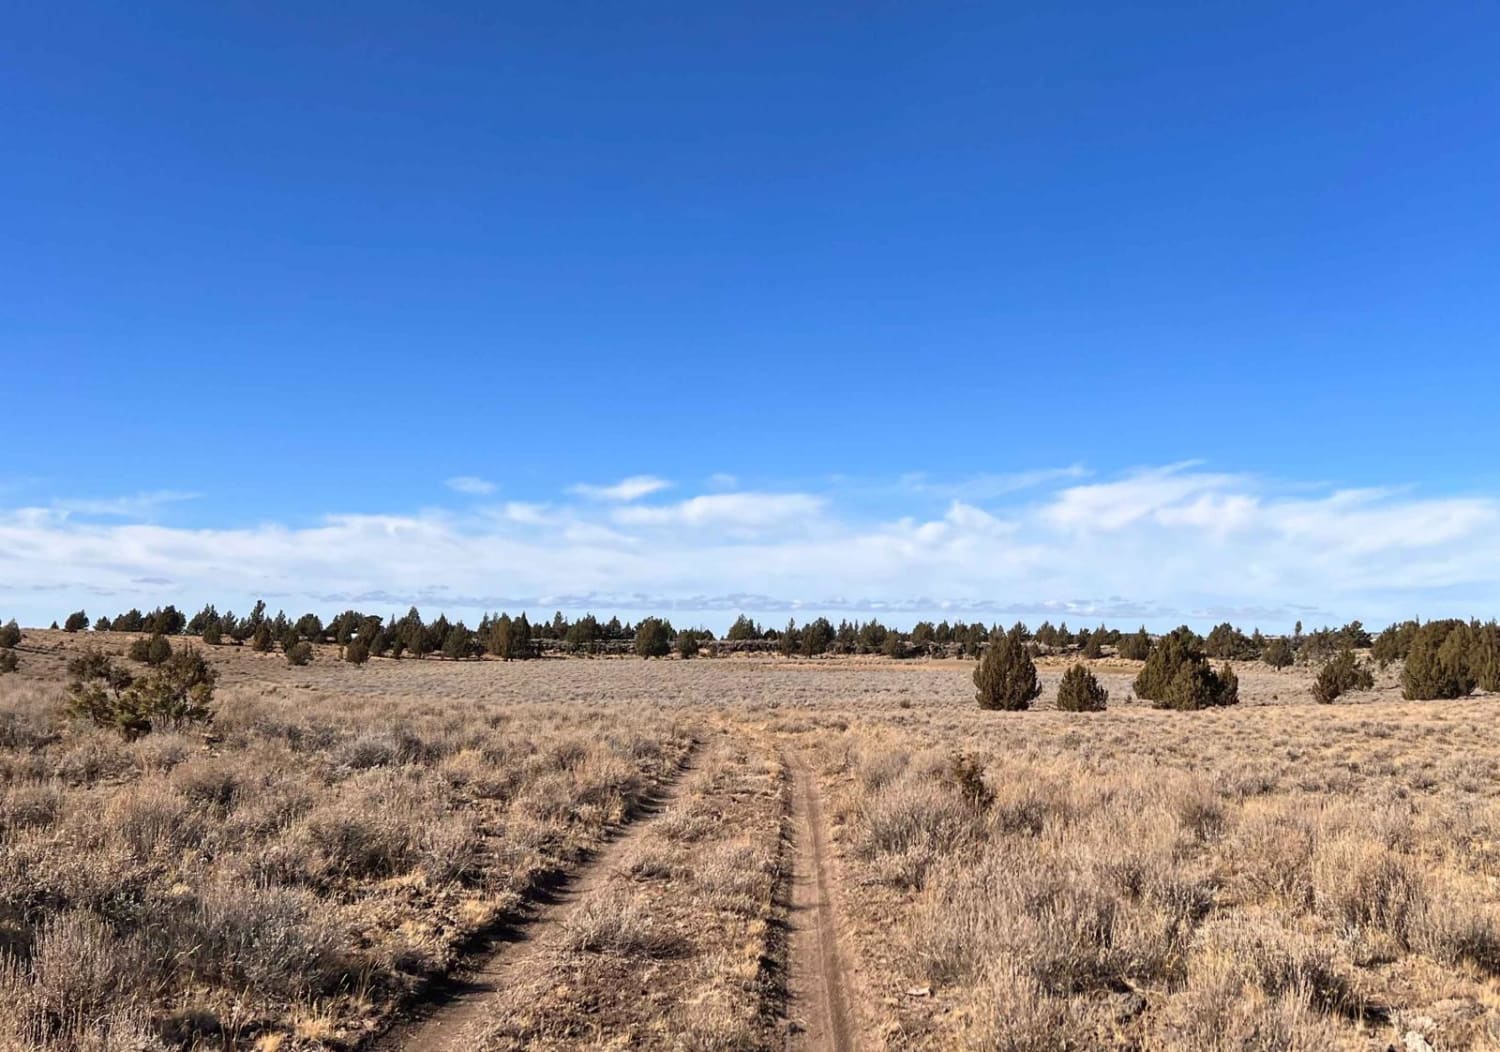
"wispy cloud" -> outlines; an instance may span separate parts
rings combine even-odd
[[[596,485],[580,483],[570,487],[569,492],[592,500],[612,502],[631,502],[670,487],[670,482],[651,475],[638,475],[628,477],[612,485]]]
[[[52,506],[55,510],[68,514],[115,518],[140,518],[148,516],[165,505],[197,499],[201,495],[190,492],[163,490],[109,498],[72,498],[53,501]]]
[[[788,610],[923,615],[1164,621],[1236,619],[1274,629],[1303,621],[1486,613],[1500,590],[1500,499],[1491,495],[1423,495],[1398,486],[1366,489],[1309,486],[1179,464],[1099,478],[1058,477],[1027,487],[1025,500],[950,499],[933,511],[929,492],[910,496],[910,511],[875,516],[840,502],[842,490],[705,492],[664,504],[587,500],[477,507],[469,511],[334,516],[309,527],[269,524],[233,529],[176,528],[145,521],[159,500],[88,502],[92,516],[58,507],[0,510],[0,608],[52,620],[62,597],[108,596],[111,605],[214,602],[238,605],[261,594],[290,609],[371,602],[383,610],[417,602],[462,615],[485,607],[783,611]],[[143,521],[109,521],[133,510]]]
[[[451,490],[466,495],[481,496],[493,494],[497,488],[496,484],[488,480],[474,476],[457,476],[446,479],[445,484]]]

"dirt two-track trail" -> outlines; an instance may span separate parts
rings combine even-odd
[[[513,925],[513,935],[461,976],[444,984],[410,1020],[395,1027],[373,1047],[381,1052],[470,1052],[479,1047],[480,1034],[505,993],[565,935],[565,925],[575,908],[605,883],[617,860],[624,857],[650,824],[674,803],[685,775],[693,768],[694,757],[690,755],[672,778],[638,806],[634,817],[542,901],[531,906]]]
[[[859,1047],[851,1006],[850,985],[840,949],[839,929],[834,897],[836,873],[828,844],[829,838],[816,777],[801,757],[791,756],[787,758],[792,780],[792,812],[793,842],[788,941],[788,1049],[803,1052],[852,1052]]]

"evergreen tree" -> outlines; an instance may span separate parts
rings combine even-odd
[[[1429,622],[1415,632],[1402,675],[1403,697],[1410,700],[1449,699],[1467,696],[1475,687],[1476,679],[1469,667],[1470,628],[1461,621],[1446,620]]]
[[[363,637],[357,637],[351,639],[344,649],[344,660],[348,663],[358,666],[366,664],[370,657],[370,647]]]
[[[285,647],[284,654],[288,666],[297,667],[306,666],[312,662],[314,655],[314,649],[311,643],[304,641],[289,641],[289,645]]]
[[[656,617],[647,617],[642,619],[637,628],[635,638],[635,652],[642,658],[666,657],[671,651],[671,627],[669,623]]]
[[[679,632],[677,638],[677,653],[683,659],[690,659],[696,657],[700,650],[699,634],[693,630],[686,629]]]
[[[1315,701],[1324,704],[1330,704],[1343,694],[1351,691],[1372,689],[1375,680],[1369,669],[1359,662],[1351,648],[1345,647],[1321,669],[1314,683],[1313,694]]]
[[[1236,704],[1238,700],[1237,676],[1227,664],[1217,673],[1212,669],[1202,651],[1202,640],[1185,625],[1161,638],[1152,650],[1134,684],[1137,697],[1153,701],[1158,708],[1189,710]]]
[[[833,626],[826,618],[819,617],[806,625],[800,632],[800,648],[803,655],[811,657],[823,654],[832,646],[835,636]]]
[[[1034,663],[1020,634],[1013,631],[990,641],[973,674],[977,702],[982,709],[1016,711],[1028,709],[1032,701],[1040,695],[1041,689]]]
[[[64,622],[64,630],[70,633],[76,633],[87,629],[89,624],[88,617],[85,611],[79,610],[69,615]]]
[[[10,649],[15,647],[22,641],[23,633],[15,620],[11,619],[0,627],[0,648]]]
[[[1141,626],[1137,632],[1129,636],[1123,637],[1119,646],[1119,656],[1128,660],[1145,661],[1149,658],[1153,645],[1151,639],[1144,626]]]
[[[1057,708],[1064,711],[1085,712],[1105,711],[1109,694],[1089,669],[1081,664],[1075,664],[1064,673],[1059,685]]]
[[[453,660],[464,660],[475,656],[476,647],[473,637],[473,633],[460,621],[449,628],[442,645],[441,652],[444,657]]]
[[[1262,649],[1261,658],[1265,664],[1277,669],[1283,669],[1292,665],[1295,658],[1290,642],[1284,637],[1279,636],[1269,640]]]
[[[726,639],[732,641],[746,641],[757,640],[762,637],[761,627],[744,614],[740,614],[726,634]]]

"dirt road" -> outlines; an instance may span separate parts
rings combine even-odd
[[[469,1052],[478,1046],[477,1036],[507,991],[518,984],[530,966],[542,958],[565,933],[564,926],[575,908],[606,880],[616,860],[624,857],[649,824],[674,802],[684,774],[692,767],[691,757],[670,784],[662,786],[638,808],[634,816],[581,867],[517,920],[496,949],[475,968],[442,984],[413,1014],[413,1018],[394,1028],[373,1046],[382,1052]]]
[[[805,1052],[851,1052],[859,1047],[851,1009],[850,988],[839,946],[838,921],[832,894],[834,877],[829,838],[816,777],[802,758],[794,755],[787,758],[792,777],[793,862],[789,917],[788,1048]]]

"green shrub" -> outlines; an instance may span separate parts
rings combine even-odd
[[[1479,688],[1488,692],[1500,691],[1500,626],[1492,621],[1474,629],[1469,658],[1469,666]]]
[[[222,629],[219,621],[215,620],[207,623],[203,629],[202,634],[202,640],[206,645],[217,646],[221,644],[222,638]]]
[[[1060,710],[1078,712],[1098,712],[1107,709],[1108,692],[1098,681],[1091,671],[1081,664],[1074,664],[1063,676],[1059,685],[1057,706]],[[1091,635],[1091,641],[1097,637]]]
[[[1144,666],[1134,683],[1135,694],[1140,698],[1159,701],[1165,699],[1179,670],[1185,665],[1206,665],[1196,634],[1183,625],[1165,636],[1152,648]]]
[[[186,647],[173,651],[167,660],[138,680],[102,652],[92,648],[69,661],[68,710],[103,726],[112,727],[133,738],[149,732],[157,723],[180,728],[185,723],[207,721],[211,716],[210,705],[217,676],[197,649]]]
[[[85,611],[81,610],[68,615],[64,623],[64,630],[70,633],[74,633],[85,630],[89,627],[89,622],[88,617]]]
[[[21,630],[16,621],[13,619],[0,626],[0,648],[14,648],[22,641],[23,635]]]
[[[1143,625],[1136,633],[1123,637],[1120,642],[1118,649],[1119,656],[1126,659],[1144,661],[1148,659],[1151,653],[1153,646],[1151,639]]]
[[[0,675],[11,673],[17,671],[19,662],[17,654],[13,649],[6,648],[0,650]]]
[[[129,659],[154,667],[159,666],[172,656],[172,648],[170,642],[162,635],[158,633],[147,637],[139,637],[131,642],[126,653]]]
[[[303,641],[293,643],[285,649],[285,658],[288,666],[295,667],[306,666],[312,662],[314,654],[313,645],[308,642]]]
[[[1476,680],[1469,666],[1472,632],[1468,623],[1452,620],[1428,622],[1415,631],[1402,675],[1403,697],[1409,700],[1449,699],[1466,696],[1475,688]]]
[[[1261,658],[1264,663],[1276,669],[1283,669],[1291,666],[1295,660],[1295,654],[1289,641],[1284,637],[1275,637],[1267,643],[1261,653]]]
[[[1180,664],[1163,697],[1152,700],[1155,708],[1189,711],[1238,704],[1238,678],[1227,663],[1216,673],[1204,659]]]
[[[363,638],[357,637],[348,643],[344,651],[344,660],[350,664],[359,665],[367,663],[370,657],[370,648]]]
[[[646,617],[640,622],[637,628],[634,644],[635,651],[641,658],[665,657],[671,652],[671,625],[664,620],[654,617]]]
[[[977,702],[982,709],[993,710],[1018,711],[1028,709],[1032,700],[1040,695],[1041,687],[1032,658],[1019,634],[1013,630],[991,641],[973,674]]]
[[[684,630],[679,632],[677,640],[677,654],[684,659],[690,659],[697,656],[700,650],[700,643],[697,633],[691,630]]]
[[[1330,704],[1343,694],[1351,691],[1371,689],[1374,685],[1374,677],[1370,670],[1358,661],[1352,650],[1347,648],[1341,651],[1320,670],[1313,687],[1313,696],[1316,701],[1323,704]]]
[[[251,636],[251,649],[258,653],[268,653],[272,650],[273,640],[271,630],[267,623],[261,622],[254,630]]]

